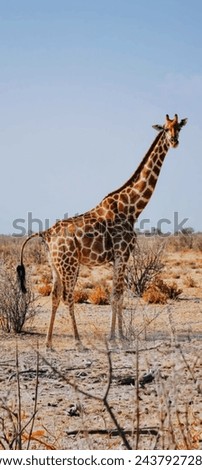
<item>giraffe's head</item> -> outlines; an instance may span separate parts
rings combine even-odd
[[[164,125],[163,126],[159,125],[153,125],[152,127],[158,131],[164,131],[166,134],[167,139],[169,143],[170,147],[177,147],[177,146],[179,142],[179,133],[181,129],[187,122],[187,118],[183,119],[179,122],[178,120],[178,116],[179,115],[175,114],[174,119],[170,119],[168,113],[166,116],[166,121]]]

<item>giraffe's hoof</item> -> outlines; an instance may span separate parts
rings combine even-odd
[[[122,335],[119,336],[120,341],[123,343],[128,343],[129,342],[129,338],[126,337],[128,336],[126,336],[122,334]]]
[[[45,347],[46,352],[54,352],[55,350],[52,346],[52,344],[47,343],[49,344],[47,344],[46,342]]]
[[[115,335],[111,336],[110,336],[107,343],[107,350],[111,352],[118,352],[119,350],[119,345],[117,339]]]
[[[108,339],[110,342],[115,342],[116,340],[116,335],[114,334],[112,335],[110,335]]]
[[[119,339],[122,340],[128,340],[127,336],[122,333],[120,334],[119,335]]]
[[[76,341],[76,347],[79,352],[82,352],[89,351],[89,349],[83,345],[83,343],[79,340],[80,341]]]
[[[117,347],[117,339],[115,335],[111,335],[108,340],[109,346],[111,348]]]

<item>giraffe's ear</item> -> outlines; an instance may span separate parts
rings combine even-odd
[[[152,126],[155,130],[160,131],[161,131],[165,128],[163,126],[159,125],[154,125]]]
[[[186,118],[185,118],[181,120],[179,124],[179,128],[181,129],[182,127],[186,125],[188,119]]]

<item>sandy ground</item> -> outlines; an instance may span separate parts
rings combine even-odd
[[[80,351],[75,347],[71,325],[64,305],[59,306],[53,337],[53,351],[46,351],[44,345],[50,315],[51,301],[50,297],[40,298],[40,311],[31,324],[27,324],[24,333],[17,336],[1,332],[0,387],[1,404],[14,413],[18,413],[18,401],[16,365],[16,343],[18,347],[20,388],[22,412],[22,427],[26,424],[33,415],[35,400],[37,348],[39,352],[38,386],[37,409],[30,447],[40,449],[123,449],[127,447],[143,449],[202,449],[202,370],[201,366],[202,338],[202,293],[200,287],[202,272],[202,254],[190,251],[182,254],[169,254],[164,276],[175,281],[183,290],[179,301],[170,301],[164,305],[148,305],[141,300],[135,299],[126,291],[124,306],[124,326],[128,340],[122,344],[119,340],[112,344],[108,340],[110,317],[110,306],[99,306],[88,304],[76,304],[75,308],[78,326],[85,349]],[[9,442],[12,432],[11,420],[6,410],[1,409],[1,437],[3,426]],[[29,425],[23,433],[23,449],[27,446]],[[118,422],[119,430],[113,419],[113,415]],[[112,416],[107,408],[108,404],[112,412]],[[189,287],[192,278],[194,286]]]

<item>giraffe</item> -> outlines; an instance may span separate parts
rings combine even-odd
[[[115,339],[116,321],[118,325],[119,338],[124,338],[122,317],[125,269],[131,252],[134,247],[135,239],[134,224],[150,199],[156,185],[164,159],[170,147],[177,148],[180,129],[188,122],[186,118],[179,121],[176,113],[173,120],[167,114],[164,126],[156,125],[152,127],[159,132],[136,170],[129,179],[118,189],[109,194],[93,209],[83,214],[59,221],[50,228],[44,231],[30,235],[24,242],[21,248],[21,263],[17,268],[18,276],[22,292],[26,293],[25,270],[23,262],[23,254],[25,246],[30,239],[38,236],[44,241],[48,248],[53,277],[52,300],[52,311],[46,339],[47,348],[52,348],[52,336],[55,317],[61,298],[68,308],[72,321],[75,341],[79,345],[80,339],[74,312],[74,290],[79,272],[80,265],[92,266],[107,263],[113,263],[113,285],[111,299],[111,307],[112,313],[111,318],[110,339]]]

